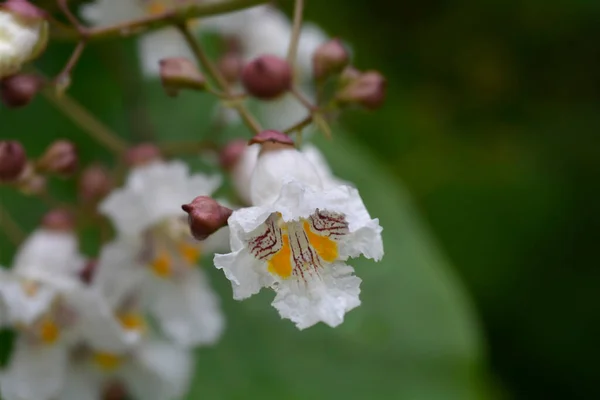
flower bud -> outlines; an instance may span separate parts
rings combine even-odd
[[[8,0],[0,5],[0,26],[2,30],[0,37],[0,78],[15,74],[21,69],[23,64],[35,58],[42,52],[46,45],[48,37],[48,24],[46,20],[46,13],[25,0]]]
[[[22,193],[30,195],[38,195],[42,193],[46,190],[47,183],[47,179],[43,176],[37,173],[32,163],[30,161],[26,166],[20,175],[16,183],[17,187]]]
[[[244,139],[239,139],[230,142],[223,148],[219,155],[219,162],[222,168],[226,170],[231,170],[235,166],[242,156],[246,150],[248,146],[248,141]]]
[[[79,179],[78,185],[79,187],[79,196],[82,201],[87,202],[97,202],[110,192],[113,186],[112,180],[107,169],[101,165],[95,164],[84,169]]]
[[[21,144],[16,141],[0,141],[0,181],[9,182],[16,180],[23,172],[27,164],[27,159],[25,151]]]
[[[188,221],[192,235],[198,240],[203,240],[207,238],[212,234],[221,228],[227,225],[227,221],[232,212],[232,210],[219,204],[216,200],[206,196],[198,196],[189,204],[182,205],[182,209],[188,214]]]
[[[253,144],[257,143],[261,144],[270,143],[274,143],[289,146],[294,146],[294,141],[287,135],[281,132],[273,130],[264,130],[253,137],[249,142],[249,144]]]
[[[315,51],[312,58],[313,68],[313,75],[315,79],[320,80],[332,75],[339,73],[349,64],[350,58],[349,54],[347,50],[340,39],[336,38],[328,41],[319,46]]]
[[[57,231],[66,232],[72,232],[75,228],[75,219],[72,213],[68,210],[59,208],[50,211],[43,216],[42,222],[42,226],[46,229]]]
[[[206,80],[197,67],[191,60],[182,57],[164,59],[160,61],[160,75],[163,87],[168,96],[174,97],[178,95],[179,91],[187,89],[200,91],[205,89],[206,84]]]
[[[82,282],[87,285],[89,285],[92,283],[96,270],[98,263],[97,259],[92,259],[87,261],[82,269],[79,273],[79,277],[81,281]]]
[[[264,55],[253,60],[244,66],[242,73],[242,82],[247,91],[253,96],[265,100],[269,100],[277,97],[290,89],[292,82],[292,70],[288,62],[281,58],[271,55]]]
[[[237,82],[240,78],[241,73],[243,65],[240,55],[235,52],[228,52],[221,57],[218,61],[217,66],[222,75],[228,83],[232,84]]]
[[[358,104],[368,109],[376,109],[382,106],[385,99],[386,80],[378,71],[368,71],[363,73],[358,77],[349,81],[336,95],[336,99],[343,104]]]
[[[127,165],[131,167],[135,167],[145,165],[158,160],[162,160],[162,155],[160,149],[155,145],[151,143],[142,143],[131,148],[126,151],[125,156],[125,161]]]
[[[31,74],[17,74],[5,78],[0,81],[0,94],[3,104],[10,108],[17,108],[25,106],[31,102],[35,96],[43,86],[43,80],[38,76]]]
[[[42,172],[60,175],[61,176],[68,176],[74,173],[78,166],[78,155],[74,144],[67,140],[57,140],[49,146],[37,163],[37,168]]]

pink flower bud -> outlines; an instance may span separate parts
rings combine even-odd
[[[72,232],[75,228],[75,219],[73,214],[69,210],[63,209],[55,209],[50,211],[43,217],[42,222],[42,226],[46,229],[57,231],[66,232]]]
[[[168,58],[160,61],[160,75],[163,87],[168,95],[173,97],[178,95],[179,91],[184,89],[200,91],[205,89],[206,81],[204,77],[198,69],[195,63],[188,59],[183,57],[176,58]]]
[[[113,183],[108,171],[106,168],[98,164],[94,164],[83,170],[78,182],[80,199],[85,202],[94,202],[98,201],[108,194],[113,187]]]
[[[254,136],[249,142],[249,144],[253,144],[257,143],[261,144],[270,143],[275,143],[288,146],[294,146],[294,141],[287,135],[281,132],[273,130],[265,130]]]
[[[39,171],[47,173],[55,174],[66,177],[72,175],[76,170],[78,166],[78,154],[74,144],[67,140],[57,140],[48,147],[37,163],[37,167]]]
[[[385,99],[386,80],[378,71],[368,71],[363,73],[358,77],[349,81],[337,94],[336,99],[343,104],[358,104],[368,109],[376,109],[382,106]]]
[[[244,152],[248,146],[248,141],[244,139],[238,139],[228,143],[221,151],[219,155],[219,162],[222,168],[226,170],[231,170],[237,163]]]
[[[132,167],[141,166],[162,159],[162,155],[160,149],[155,145],[151,143],[142,143],[131,148],[126,151],[125,157],[125,161],[128,166]]]
[[[312,58],[313,68],[313,74],[316,80],[323,79],[331,75],[339,73],[350,63],[350,55],[340,39],[336,38],[328,41],[319,46],[315,51]]]
[[[8,0],[1,4],[0,7],[3,9],[17,15],[22,18],[30,20],[42,20],[47,18],[47,13],[43,10],[35,6],[26,0]]]
[[[43,80],[38,76],[30,74],[16,74],[0,80],[0,97],[5,105],[10,108],[18,108],[28,105],[43,86]]]
[[[96,270],[98,263],[98,261],[94,259],[90,259],[92,260],[88,260],[83,268],[79,273],[79,277],[82,282],[88,285],[92,283]]]
[[[20,143],[16,141],[0,141],[0,181],[8,182],[15,181],[23,172],[27,164],[27,157],[24,149]]]
[[[188,214],[188,221],[192,235],[198,240],[203,240],[207,238],[212,234],[221,228],[227,225],[227,221],[232,212],[232,210],[219,204],[216,200],[206,196],[198,196],[190,204],[182,205],[182,209]]]
[[[287,61],[278,57],[270,55],[264,55],[253,60],[244,66],[242,73],[242,82],[249,94],[260,99],[269,100],[277,97],[290,89],[292,82],[292,69]]]
[[[217,66],[222,75],[228,83],[232,84],[238,82],[242,71],[243,63],[241,58],[238,53],[232,52],[228,52],[221,57],[218,61]]]

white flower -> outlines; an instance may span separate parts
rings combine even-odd
[[[23,64],[37,57],[46,44],[48,27],[46,21],[41,18],[28,18],[17,15],[13,12],[0,8],[0,78],[11,75],[19,71]]]
[[[246,62],[265,54],[275,55],[282,58],[286,58],[292,32],[292,26],[287,17],[280,11],[270,6],[261,6],[216,17],[201,20],[201,26],[208,30],[213,30],[224,35],[236,37],[239,43],[242,57]],[[299,88],[309,100],[313,98],[313,89],[311,85],[312,73],[312,55],[318,46],[327,40],[327,35],[317,26],[306,22],[302,28],[299,39],[296,63],[293,67]],[[306,109],[292,94],[286,94],[275,100],[258,104],[258,111],[259,117],[263,124],[270,129],[282,130],[304,119],[309,114]]]
[[[83,340],[116,352],[125,348],[129,345],[128,337],[114,318],[108,307],[96,293],[83,285],[79,280],[74,265],[81,264],[82,257],[77,252],[76,240],[71,234],[44,230],[38,230],[26,241],[16,256],[13,270],[0,273],[0,297],[6,312],[5,322],[18,332],[16,346],[6,370],[0,374],[0,391],[4,399],[54,399],[63,382],[68,352],[71,347]]]
[[[344,262],[349,258],[361,255],[378,261],[384,255],[378,219],[371,219],[356,189],[344,185],[324,188],[318,169],[300,152],[294,149],[267,151],[260,156],[252,178],[252,199],[255,206],[234,211],[229,220],[232,253],[215,256],[215,266],[223,271],[232,284],[235,299],[244,299],[256,293],[263,287],[271,287],[277,292],[273,305],[282,317],[291,319],[301,329],[309,327],[320,321],[332,326],[340,325],[346,312],[359,305],[360,279],[353,275],[353,269]]]
[[[116,354],[85,349],[78,354],[74,354],[67,372],[64,388],[57,398],[61,400],[96,400],[101,399],[103,394],[109,385],[114,384],[122,385],[129,396],[137,399],[152,400],[169,400],[180,398],[187,392],[193,367],[193,360],[191,352],[163,340],[149,339],[144,341],[132,351],[126,354]]]
[[[157,15],[184,3],[174,4],[174,0],[98,0],[82,8],[82,13],[85,19],[96,26],[104,26],[146,16]],[[180,33],[175,28],[167,28],[148,33],[141,37],[138,43],[138,50],[143,72],[148,77],[157,77],[160,71],[159,64],[160,59],[174,57],[185,57],[189,59],[194,58]]]
[[[199,195],[210,195],[220,185],[220,178],[201,175],[190,175],[187,166],[183,163],[174,161],[169,163],[159,162],[135,168],[128,177],[125,187],[114,192],[100,205],[100,210],[112,220],[121,238],[105,247],[100,259],[99,273],[110,275],[116,269],[124,270],[113,276],[122,276],[123,281],[139,281],[141,300],[157,320],[166,334],[183,346],[214,343],[221,335],[224,325],[224,320],[216,294],[212,291],[205,273],[197,268],[197,264],[203,252],[215,252],[215,246],[224,241],[220,234],[203,242],[195,241],[190,235],[185,214],[181,209],[181,205],[187,203]],[[118,298],[126,291],[119,289],[119,283],[107,284],[115,294],[108,297]]]
[[[240,199],[246,204],[252,204],[251,193],[251,180],[258,157],[260,146],[259,144],[254,144],[247,147],[234,165],[231,171],[231,176],[233,185]],[[333,174],[323,155],[317,147],[311,144],[304,144],[300,150],[315,168],[320,177],[323,188],[328,188],[344,184],[351,185],[340,179]]]

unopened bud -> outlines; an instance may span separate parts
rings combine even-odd
[[[240,55],[235,52],[228,52],[221,57],[218,61],[217,65],[220,72],[227,82],[231,84],[235,83],[239,80],[242,71],[243,63]]]
[[[27,159],[25,151],[22,145],[16,141],[0,141],[0,181],[9,182],[16,180],[24,170],[27,164]]]
[[[5,78],[0,81],[0,96],[4,105],[10,108],[17,108],[25,106],[31,102],[35,96],[43,86],[43,80],[38,76],[30,74],[17,74]]]
[[[281,58],[270,55],[265,55],[251,61],[245,65],[242,71],[242,82],[247,91],[253,96],[264,100],[274,99],[290,89],[292,82],[292,70],[288,62]]]
[[[68,176],[74,173],[78,166],[78,155],[74,144],[67,140],[57,140],[49,146],[37,163],[37,168],[42,172],[56,174],[62,176]]]
[[[227,170],[231,170],[235,166],[242,156],[246,150],[248,146],[248,141],[244,139],[239,139],[230,142],[222,149],[219,155],[219,160],[221,167]]]
[[[72,232],[75,228],[75,219],[73,215],[69,210],[63,209],[55,209],[50,211],[43,217],[42,222],[42,226],[46,229],[57,231],[66,232]]]
[[[80,199],[85,202],[94,202],[103,198],[113,188],[113,182],[107,169],[99,164],[94,164],[84,169],[78,181]]]
[[[35,6],[27,0],[6,0],[2,5],[1,3],[0,8],[20,17],[29,20],[44,20],[47,16],[46,12],[39,8]]]
[[[318,81],[332,75],[339,73],[349,64],[350,58],[349,54],[347,50],[340,39],[336,38],[328,41],[319,46],[315,51],[312,58],[313,68],[313,75]]]
[[[174,97],[178,95],[179,91],[187,89],[200,91],[205,89],[206,81],[194,62],[184,57],[162,59],[160,62],[160,75],[163,87],[168,95]]]
[[[207,238],[212,234],[221,228],[227,225],[227,219],[232,215],[232,210],[219,204],[216,200],[206,196],[198,196],[189,204],[182,205],[182,209],[188,214],[188,221],[192,235],[198,240],[203,240]]]
[[[131,148],[126,151],[125,156],[125,161],[127,165],[131,167],[135,167],[145,165],[158,160],[162,160],[162,154],[159,148],[155,145],[151,143],[142,143]]]
[[[352,80],[343,87],[338,93],[336,97],[339,102],[343,104],[358,104],[368,109],[376,109],[382,106],[385,99],[386,80],[378,71],[368,71],[363,73],[357,78]]]
[[[26,166],[16,182],[16,184],[21,192],[25,194],[32,195],[38,195],[42,193],[46,190],[47,180],[44,176],[37,173],[36,170],[30,161]]]
[[[97,269],[98,261],[94,259],[92,259],[87,261],[82,269],[79,273],[79,277],[81,281],[87,285],[91,284],[93,280],[96,270]]]

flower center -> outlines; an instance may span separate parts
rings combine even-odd
[[[60,334],[60,330],[58,326],[51,318],[45,318],[40,321],[38,329],[38,334],[40,339],[43,344],[50,345],[55,343],[58,339]]]
[[[297,221],[283,222],[279,213],[272,214],[251,236],[247,243],[250,253],[260,260],[266,261],[269,272],[282,278],[286,279],[293,275],[304,278],[305,273],[317,273],[324,263],[332,263],[339,257],[338,240],[348,233],[348,225],[343,215],[329,212],[322,212],[318,210],[307,219],[302,218]]]
[[[125,312],[127,313],[122,313],[117,316],[117,318],[120,322],[121,326],[127,330],[136,331],[144,331],[146,327],[145,319],[139,313],[131,312]]]
[[[123,358],[120,356],[112,353],[106,352],[95,352],[93,355],[93,360],[95,364],[99,366],[102,370],[106,372],[110,372],[115,370],[122,364]]]

